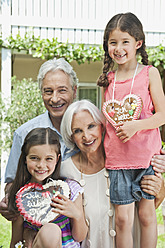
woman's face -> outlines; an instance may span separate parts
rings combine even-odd
[[[87,153],[95,152],[100,146],[102,142],[102,130],[103,132],[102,126],[101,124],[97,124],[89,112],[85,110],[82,110],[74,115],[73,117],[71,129],[72,129],[72,134],[73,132],[72,138],[74,142],[81,151]]]

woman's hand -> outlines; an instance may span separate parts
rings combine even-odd
[[[162,182],[162,177],[160,173],[156,175],[147,175],[143,176],[142,180],[141,181],[141,187],[143,191],[156,197],[159,192],[161,188]]]
[[[143,191],[147,193],[155,196],[155,208],[157,208],[161,203],[164,200],[165,196],[165,192],[164,179],[161,175],[160,173],[155,173],[155,175],[145,175],[141,181],[141,187]]]
[[[151,164],[153,167],[154,171],[160,173],[164,173],[165,171],[165,150],[163,149],[161,149],[161,155],[155,155],[152,157]]]

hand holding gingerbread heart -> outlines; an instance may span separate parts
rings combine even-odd
[[[140,115],[142,108],[142,100],[140,97],[133,94],[129,94],[131,95],[126,95],[123,100],[124,101],[110,100],[106,101],[103,105],[103,106],[102,110],[104,115],[106,118],[115,129],[118,129],[118,126],[115,125],[120,124],[121,124],[128,121],[137,120],[140,116]]]
[[[58,197],[59,194],[63,195],[68,198],[69,198],[70,194],[70,189],[68,183],[64,181],[60,180],[51,180],[51,181],[45,184],[46,185],[41,185],[37,183],[30,183],[25,185],[17,192],[16,197],[16,203],[18,210],[23,217],[29,222],[35,225],[40,226],[51,221],[55,219],[59,216],[59,213],[56,213],[52,211],[51,202],[52,197]]]

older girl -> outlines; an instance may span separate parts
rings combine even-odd
[[[111,180],[110,191],[111,201],[115,204],[116,216],[116,232],[117,230],[116,240],[117,248],[133,248],[132,232],[134,207],[134,202],[138,200],[139,210],[139,216],[141,227],[141,248],[155,248],[157,241],[157,226],[155,209],[154,204],[154,197],[141,190],[140,184],[141,178],[145,175],[152,175],[154,172],[150,162],[153,155],[160,153],[161,145],[160,133],[158,128],[165,123],[165,97],[163,91],[161,79],[157,69],[148,65],[148,57],[145,48],[145,37],[142,25],[138,18],[133,13],[122,13],[116,15],[110,19],[105,29],[104,36],[104,48],[105,54],[103,72],[98,81],[99,86],[105,87],[105,105],[111,101],[113,105],[113,109],[108,113],[111,117],[105,115],[109,121],[106,125],[106,132],[104,142],[106,157],[105,167],[109,170]],[[133,95],[133,99],[142,99],[142,111],[139,120],[133,121],[122,122],[113,126],[110,124],[114,114],[116,117],[117,109],[114,105],[116,101],[124,101],[127,97],[128,101],[127,106],[129,110],[127,114],[128,118],[132,119],[133,111],[137,104],[133,104],[130,99]],[[139,64],[135,55],[140,54],[142,58],[142,64]],[[117,70],[112,71],[114,63],[117,64]],[[113,140],[113,146],[111,145]]]

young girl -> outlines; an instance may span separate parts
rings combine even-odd
[[[165,99],[162,87],[161,79],[157,69],[148,65],[148,57],[145,48],[145,37],[141,23],[133,13],[116,14],[108,23],[105,29],[103,46],[105,51],[103,72],[98,81],[98,85],[104,87],[105,91],[104,96],[104,101],[112,100],[113,104],[115,100],[122,101],[125,96],[132,94],[140,96],[143,103],[140,119],[135,121],[130,121],[115,125],[116,129],[107,121],[104,144],[106,156],[106,168],[110,170],[110,178],[111,182],[110,189],[110,195],[111,201],[115,204],[116,236],[116,242],[117,248],[133,248],[132,231],[134,208],[134,202],[138,201],[139,216],[141,227],[141,248],[152,248],[156,247],[157,233],[157,227],[155,210],[153,196],[147,194],[140,189],[140,181],[144,174],[154,174],[152,167],[150,165],[150,160],[154,154],[159,154],[161,146],[161,141],[158,127],[165,123]],[[136,57],[139,52],[141,56],[143,64],[139,64]],[[118,64],[116,71],[112,71],[114,64]]]
[[[87,232],[87,228],[83,214],[82,199],[82,189],[77,182],[68,179],[66,182],[68,183],[71,193],[71,201],[63,195],[58,196],[62,199],[57,198],[53,198],[52,207],[52,212],[53,211],[61,215],[51,223],[45,224],[41,228],[33,225],[24,220],[20,215],[17,220],[12,222],[12,236],[10,248],[13,248],[18,241],[23,241],[23,228],[33,229],[34,239],[31,245],[25,241],[25,246],[36,248],[38,247],[43,248],[80,247],[79,242],[85,238]],[[45,184],[48,178],[59,179],[60,166],[61,162],[60,145],[57,134],[49,128],[37,128],[29,132],[25,139],[22,150],[15,179],[9,194],[9,207],[11,210],[16,211],[15,200],[15,195],[20,188],[29,182],[34,183]],[[56,207],[56,210],[53,208]]]

